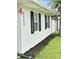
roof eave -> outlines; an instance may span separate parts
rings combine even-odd
[[[18,5],[20,5],[20,7],[26,7],[24,8],[29,7],[30,8],[39,10],[46,13],[51,14],[51,15],[56,14],[56,13],[55,9],[51,9],[46,7],[43,5],[32,0],[23,0],[19,2],[18,1]]]

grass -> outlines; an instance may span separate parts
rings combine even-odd
[[[42,51],[37,55],[36,55],[35,59],[61,59],[61,40],[59,36],[55,36],[43,50],[42,48]],[[57,34],[59,33],[54,33]]]

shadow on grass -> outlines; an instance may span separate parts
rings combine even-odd
[[[52,38],[56,38],[54,37],[59,36],[61,35],[57,32],[53,34],[52,33]]]
[[[55,33],[50,35],[41,42],[34,47],[32,48],[28,51],[23,54],[27,56],[32,56],[32,58],[30,59],[34,59],[37,54],[43,49],[47,46],[45,45],[49,45],[48,44],[51,40],[57,36],[59,36],[59,33],[57,32]]]

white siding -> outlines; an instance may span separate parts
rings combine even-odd
[[[41,31],[38,31],[33,34],[31,34],[31,25],[30,21],[31,23],[30,18],[30,10],[26,9],[28,10],[25,10],[25,26],[23,26],[23,19],[21,17],[20,21],[21,19],[21,40],[17,42],[21,42],[18,44],[22,45],[18,47],[21,51],[21,53],[25,53],[24,52],[29,50],[29,49],[33,47],[44,39],[48,36],[53,32],[55,31],[54,27],[55,25],[53,20],[53,23],[51,22],[52,20],[50,20],[50,28],[47,28],[45,31],[45,14],[42,14],[41,12],[41,23],[42,27],[41,25]],[[18,39],[20,39],[19,37]],[[50,17],[50,19],[51,19],[51,18]],[[18,18],[18,20],[19,20],[19,19]],[[51,28],[52,27],[54,28]]]
[[[56,31],[56,21],[54,20],[52,20],[52,33]]]
[[[20,52],[21,52],[21,21],[22,17],[20,17],[20,16],[17,12],[17,18],[18,16],[17,23],[17,51]]]

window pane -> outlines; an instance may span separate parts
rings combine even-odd
[[[48,28],[50,28],[50,16],[48,16]]]
[[[37,31],[38,29],[38,14],[36,13],[34,13],[34,31]]]

